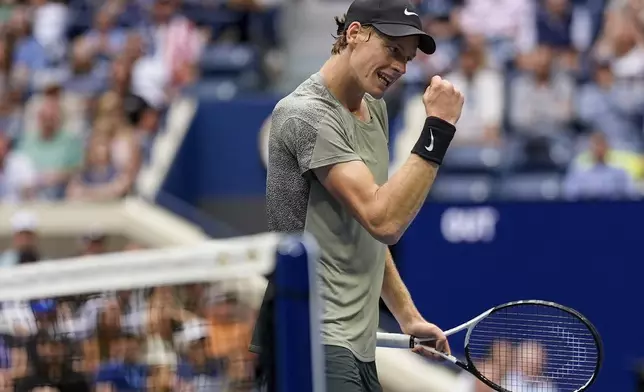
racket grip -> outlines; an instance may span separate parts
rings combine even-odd
[[[377,347],[398,348],[402,348],[409,349],[414,347],[414,338],[409,335],[394,333],[387,333],[377,332]]]

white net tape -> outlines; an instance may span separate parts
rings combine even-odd
[[[263,276],[274,268],[278,235],[260,234],[182,248],[146,250],[70,259],[46,261],[4,270],[0,276],[0,390],[31,391],[35,388],[52,387],[62,392],[67,389],[106,391],[253,391],[254,359],[247,349],[257,312],[265,287]]]

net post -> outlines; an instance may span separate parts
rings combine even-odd
[[[320,340],[320,324],[321,316],[318,296],[316,271],[315,267],[319,254],[317,246],[311,236],[287,236],[279,244],[277,250],[277,259],[275,269],[275,335],[277,351],[277,384],[279,392],[301,392],[305,391],[326,392],[324,376],[324,361],[322,347]]]

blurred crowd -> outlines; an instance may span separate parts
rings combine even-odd
[[[394,169],[398,166],[417,138],[425,114],[420,96],[432,75],[440,74],[456,85],[467,96],[457,135],[442,171],[445,186],[432,191],[434,196],[444,198],[484,199],[495,195],[507,198],[629,199],[641,197],[644,178],[644,162],[642,158],[644,134],[644,0],[417,0],[428,31],[437,41],[437,53],[428,57],[421,53],[408,67],[404,86],[389,97],[395,123]]]
[[[0,304],[0,391],[99,392],[163,391],[207,392],[254,391],[254,363],[248,348],[256,311],[240,298],[237,284],[214,283],[159,287],[113,292],[103,292],[37,300],[4,302]],[[16,214],[12,220],[13,235],[11,247],[0,255],[2,274],[14,265],[33,263],[44,258],[40,251],[37,221],[32,213],[24,211]],[[80,238],[78,253],[71,256],[88,256],[106,254],[108,237],[98,229],[94,228]],[[135,252],[143,248],[137,244],[128,242],[122,251]]]
[[[131,192],[138,170],[150,160],[153,141],[163,128],[166,112],[173,99],[203,84],[195,82],[211,79],[226,72],[231,62],[241,67],[248,56],[239,53],[240,48],[277,48],[276,34],[265,34],[266,30],[273,31],[278,1],[246,0],[101,0],[1,0],[0,5],[0,200],[14,202],[29,200],[55,200],[64,199],[98,201],[119,198]],[[268,56],[269,49],[261,53]],[[260,89],[260,76],[256,85]]]

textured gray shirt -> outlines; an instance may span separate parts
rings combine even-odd
[[[269,230],[281,232],[309,232],[316,238],[321,250],[321,257],[317,264],[317,270],[323,304],[322,327],[322,343],[349,348],[360,361],[375,361],[376,334],[378,325],[378,305],[383,281],[386,246],[378,241],[353,217],[351,213],[326,190],[313,173],[313,169],[348,161],[363,161],[371,171],[377,183],[381,185],[387,181],[389,161],[388,146],[388,127],[384,101],[365,95],[365,101],[371,117],[367,122],[359,120],[338,102],[324,85],[319,73],[313,75],[277,104],[273,112],[269,140],[269,153],[267,187],[267,209]],[[257,324],[251,350],[259,352],[273,340],[272,304],[273,296],[272,278],[269,283]]]

